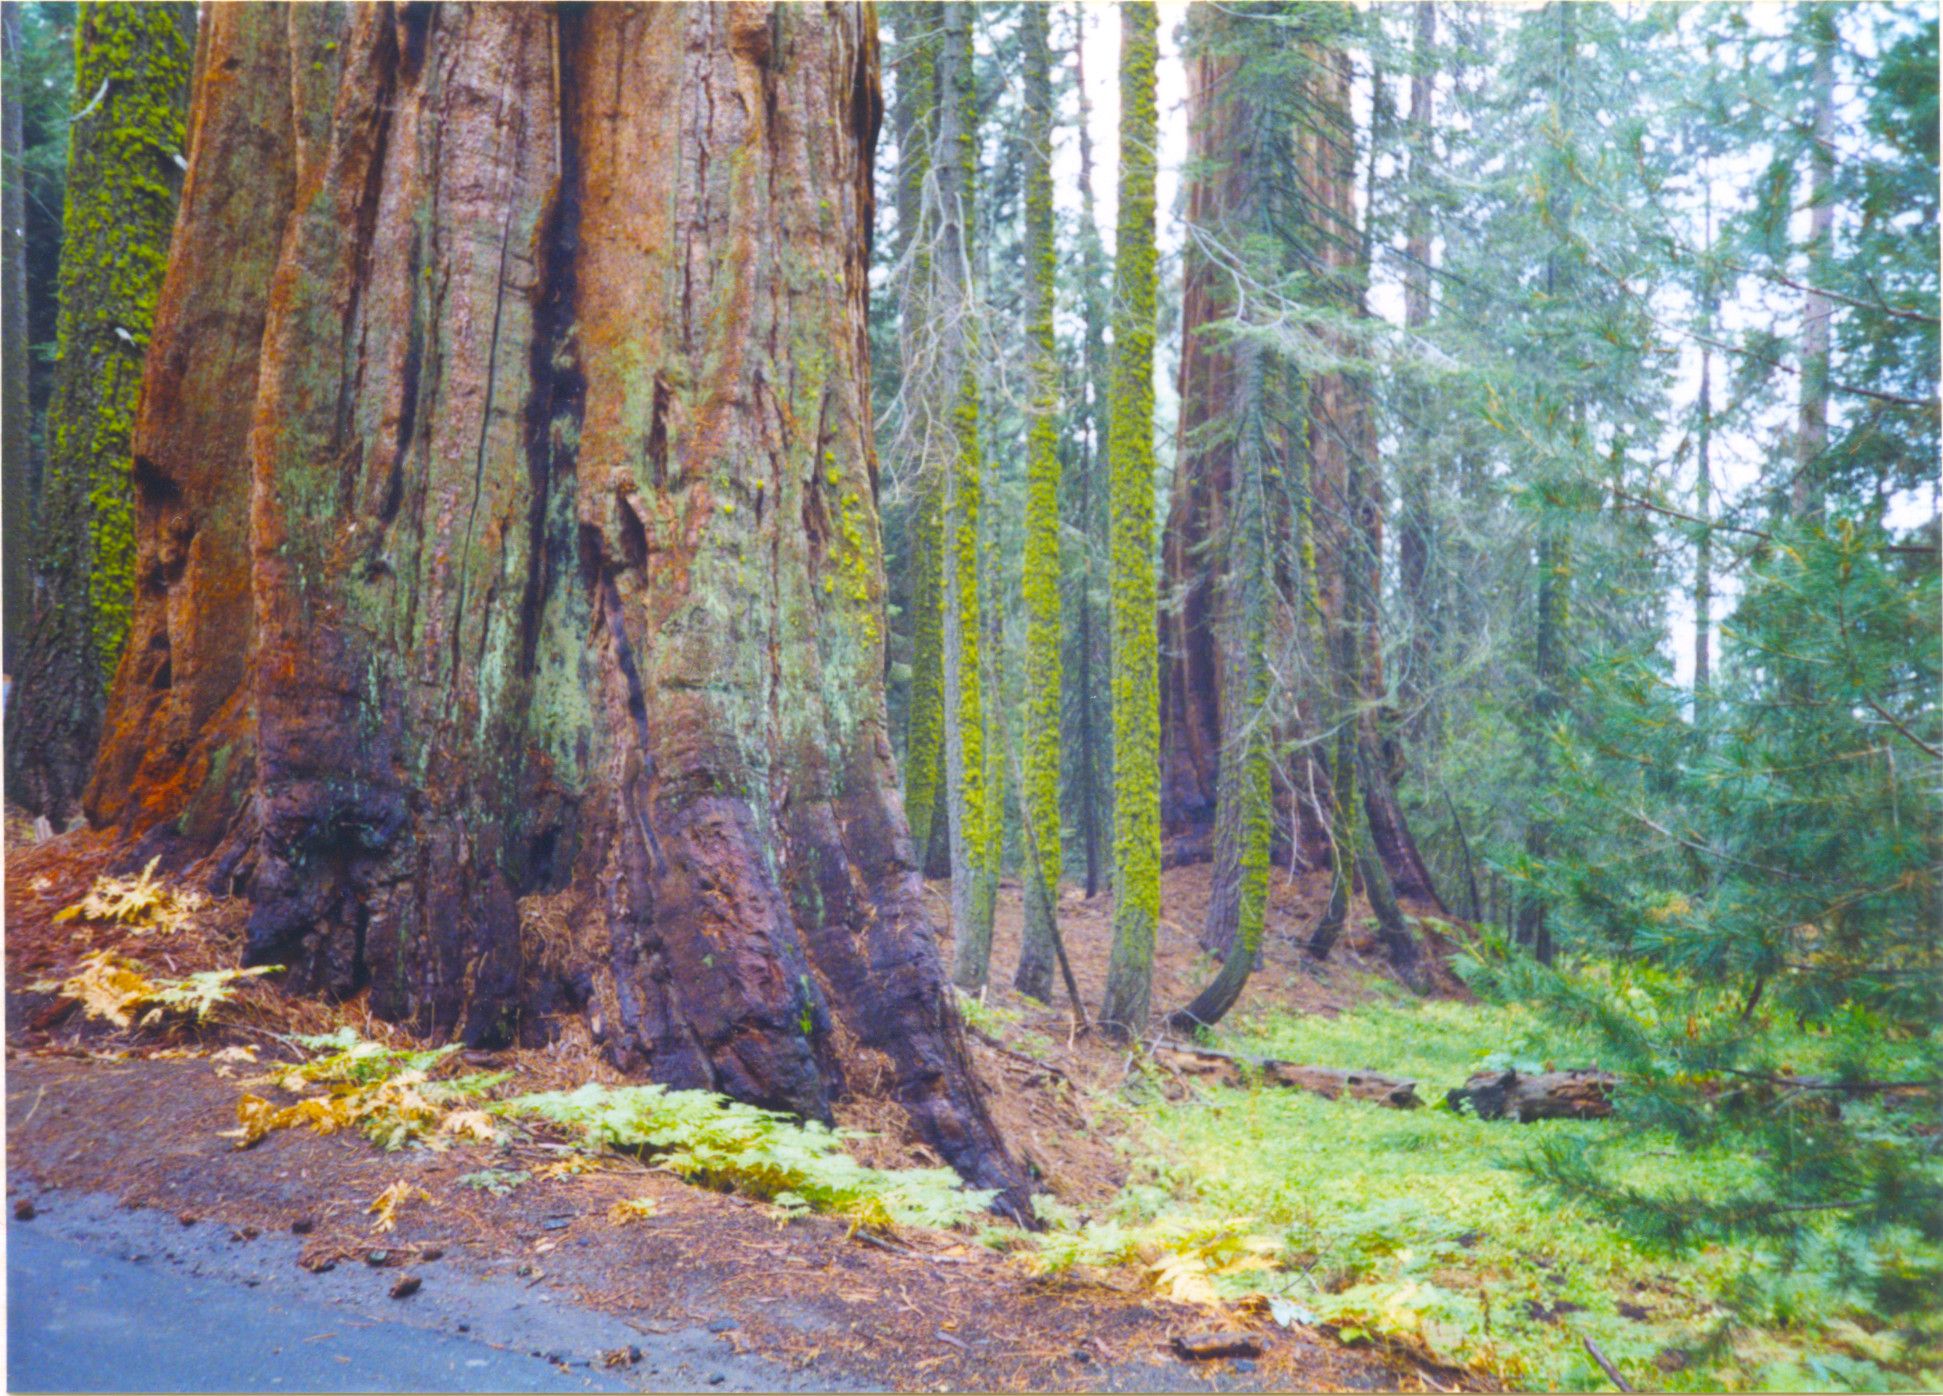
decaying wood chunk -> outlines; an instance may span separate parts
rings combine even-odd
[[[1612,1115],[1611,1092],[1617,1077],[1592,1068],[1523,1075],[1514,1070],[1475,1072],[1462,1087],[1447,1094],[1446,1105],[1454,1111],[1467,1103],[1480,1119],[1507,1119],[1520,1123],[1551,1119],[1600,1119]]]
[[[1233,1358],[1251,1358],[1259,1356],[1262,1350],[1260,1341],[1255,1335],[1242,1331],[1231,1330],[1178,1335],[1171,1340],[1176,1353],[1185,1359],[1199,1361]]]

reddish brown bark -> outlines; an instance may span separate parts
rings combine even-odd
[[[1234,371],[1230,347],[1210,331],[1232,314],[1231,276],[1192,242],[1184,259],[1180,450],[1163,549],[1168,604],[1162,615],[1162,817],[1169,862],[1193,861],[1211,855],[1221,724],[1218,684],[1222,648],[1214,624],[1223,502],[1231,485],[1233,444],[1226,410]],[[1376,432],[1367,378],[1349,371],[1314,375],[1306,390],[1307,461],[1318,597],[1325,633],[1341,623],[1347,568],[1359,568],[1367,597],[1378,595],[1384,512],[1378,484]],[[1292,134],[1297,184],[1303,190],[1308,266],[1328,274],[1322,286],[1348,309],[1360,308],[1366,253],[1355,204],[1356,167],[1348,53],[1316,43],[1301,124]],[[1188,220],[1219,244],[1229,235],[1224,222],[1245,202],[1260,171],[1223,158],[1240,144],[1234,123],[1247,117],[1229,95],[1237,59],[1205,43],[1191,60]],[[1364,801],[1374,844],[1400,894],[1441,907],[1394,792],[1394,747],[1374,712],[1364,722]],[[1305,756],[1295,763],[1278,823],[1295,845],[1290,854],[1309,866],[1326,866],[1331,858],[1329,772],[1321,762]],[[1360,692],[1373,698],[1384,693],[1379,623],[1372,608],[1359,646]],[[1304,583],[1284,576],[1284,591],[1300,597]],[[1357,345],[1343,341],[1336,349],[1353,358]],[[1284,625],[1306,624],[1305,616],[1288,615]],[[1317,695],[1296,696],[1306,709]]]
[[[1444,911],[1395,795],[1397,755],[1391,736],[1391,715],[1378,707],[1385,693],[1380,618],[1373,601],[1379,594],[1385,516],[1371,386],[1366,372],[1346,371],[1315,376],[1310,388],[1310,470],[1320,603],[1328,627],[1342,623],[1349,569],[1357,569],[1363,614],[1356,616],[1359,694],[1368,706],[1361,720],[1361,793],[1373,845],[1398,894]],[[1368,255],[1355,206],[1355,146],[1351,99],[1351,62],[1345,49],[1318,49],[1311,77],[1313,116],[1297,138],[1297,162],[1307,188],[1313,190],[1312,243],[1317,261],[1333,275],[1332,292],[1347,309],[1362,315]],[[1359,346],[1343,341],[1338,348],[1352,358]]]
[[[879,112],[874,24],[859,5],[217,7],[200,65],[190,183],[140,430],[144,580],[131,653],[116,680],[114,733],[90,797],[96,819],[153,842],[165,820],[194,845],[221,841],[223,872],[250,898],[249,957],[288,965],[293,986],[340,995],[368,988],[376,1012],[470,1042],[544,1039],[577,1014],[613,1061],[656,1079],[822,1117],[846,1090],[897,1099],[921,1136],[974,1182],[1024,1192],[979,1096],[944,983],[895,786],[882,691],[883,591],[864,335],[871,154]]]
[[[183,187],[176,237],[158,300],[134,437],[136,592],[129,637],[109,692],[103,738],[86,800],[91,822],[143,832],[155,843],[179,836],[206,846],[243,810],[254,766],[254,714],[244,676],[254,627],[248,573],[248,441],[269,287],[293,193],[295,146],[290,97],[289,24],[318,21],[321,11],[219,5],[199,28],[189,123],[191,159]]]
[[[1234,467],[1225,409],[1232,400],[1233,356],[1229,345],[1207,332],[1233,313],[1231,277],[1191,244],[1183,259],[1183,334],[1179,372],[1179,452],[1163,540],[1164,597],[1160,625],[1161,685],[1161,803],[1164,846],[1168,863],[1201,860],[1211,855],[1220,744],[1219,680],[1221,661],[1215,627],[1217,568],[1214,556]],[[1234,104],[1223,97],[1237,60],[1203,46],[1189,61],[1190,166],[1200,172],[1187,185],[1188,223],[1219,237],[1225,213],[1237,204],[1240,184],[1254,173],[1222,160],[1235,143],[1231,126]]]

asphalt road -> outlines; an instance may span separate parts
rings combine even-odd
[[[806,1389],[802,1376],[753,1356],[737,1356],[703,1327],[654,1334],[518,1281],[468,1274],[448,1263],[418,1266],[424,1288],[405,1300],[388,1297],[398,1272],[348,1265],[316,1276],[296,1266],[298,1244],[286,1236],[263,1236],[242,1243],[225,1227],[121,1209],[105,1198],[57,1191],[35,1195],[35,1218],[7,1221],[7,1387],[13,1391],[472,1391],[557,1392],[653,1390],[732,1391]],[[633,1346],[641,1356],[632,1366],[607,1368],[601,1355]]]
[[[723,1338],[722,1323],[640,1323],[579,1305],[551,1287],[520,1278],[493,1257],[413,1264],[423,1287],[403,1300],[389,1297],[400,1271],[348,1261],[319,1274],[297,1265],[302,1243],[287,1234],[242,1235],[214,1222],[184,1223],[159,1211],[127,1209],[98,1194],[39,1189],[14,1173],[8,1197],[34,1201],[33,1219],[7,1221],[6,1389],[19,1392],[616,1391],[777,1392],[880,1391],[909,1384],[908,1370],[843,1370],[828,1361],[800,1370],[753,1353],[736,1353]],[[1254,1378],[1240,1372],[1129,1360],[1090,1368],[1092,1390],[1121,1392],[1254,1389]],[[604,1355],[632,1347],[639,1357],[619,1368],[606,1365]]]

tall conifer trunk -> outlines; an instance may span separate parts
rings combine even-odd
[[[1111,671],[1114,741],[1114,931],[1101,1022],[1104,1033],[1123,1038],[1143,1036],[1147,1028],[1160,891],[1159,713],[1153,475],[1154,470],[1152,369],[1156,318],[1155,208],[1157,15],[1149,2],[1121,5],[1119,179],[1112,390],[1111,479]]]
[[[1084,541],[1084,558],[1066,610],[1074,614],[1075,748],[1071,769],[1086,869],[1086,895],[1093,898],[1108,879],[1105,830],[1111,823],[1111,716],[1104,676],[1109,668],[1108,627],[1102,614],[1099,580],[1106,548],[1106,490],[1101,468],[1107,456],[1110,420],[1105,331],[1108,314],[1105,256],[1096,219],[1090,109],[1084,66],[1085,5],[1073,8],[1075,77],[1081,201],[1079,237],[1083,332],[1082,389],[1077,394],[1081,432],[1073,493],[1072,535]]]
[[[906,427],[902,445],[913,476],[909,526],[912,573],[909,589],[912,654],[903,775],[905,800],[916,855],[926,875],[943,876],[949,872],[943,769],[943,644],[941,598],[942,481],[928,435],[944,429],[934,413],[938,338],[927,309],[935,257],[936,211],[927,201],[926,186],[932,174],[938,99],[935,71],[940,15],[935,0],[912,0],[892,11],[907,50],[897,78],[899,321],[900,363]]]
[[[79,6],[75,26],[75,112],[70,125],[53,394],[48,411],[46,472],[31,552],[38,574],[6,714],[8,796],[61,827],[76,815],[101,731],[105,690],[128,633],[135,586],[130,446],[152,316],[174,225],[191,69],[195,8],[185,4],[139,4],[111,0]]]
[[[0,230],[0,434],[0,537],[0,564],[5,570],[0,595],[4,602],[0,633],[4,636],[5,668],[10,674],[29,612],[29,533],[33,484],[30,463],[28,337],[25,265],[26,221],[20,15],[17,6],[0,7],[0,62],[4,62],[5,88],[0,94]]]
[[[984,639],[980,587],[983,474],[979,436],[978,324],[972,260],[977,139],[972,8],[964,3],[943,5],[943,37],[937,65],[939,116],[936,167],[941,208],[935,258],[937,278],[932,312],[942,322],[937,389],[942,404],[929,439],[939,453],[937,469],[943,481],[941,573],[944,756],[951,855],[951,899],[954,938],[953,981],[965,991],[978,992],[988,974],[999,848],[989,781],[992,765],[986,746],[998,724],[988,722],[989,697],[981,655]]]
[[[973,1181],[1023,1193],[970,1074],[919,887],[895,780],[883,695],[883,591],[865,341],[871,154],[880,112],[874,27],[866,6],[835,5],[214,7],[200,62],[182,236],[164,288],[136,453],[140,559],[135,641],[116,679],[114,727],[89,796],[94,818],[152,843],[215,847],[214,878],[249,899],[248,958],[288,965],[291,986],[340,995],[367,989],[379,1015],[473,1044],[545,1040],[575,1014],[623,1069],[821,1118],[845,1091],[894,1098],[929,1144]],[[237,390],[255,384],[245,433]]]
[[[1407,646],[1398,683],[1411,733],[1419,735],[1436,730],[1423,711],[1432,689],[1430,668],[1434,651],[1435,612],[1429,564],[1433,547],[1432,486],[1434,475],[1427,432],[1415,428],[1404,433],[1405,455],[1399,465],[1400,511],[1398,537],[1398,570],[1407,628]],[[1410,95],[1407,119],[1407,208],[1405,220],[1404,321],[1406,332],[1423,334],[1431,323],[1431,261],[1432,255],[1430,177],[1435,108],[1436,5],[1433,0],[1415,0]],[[1427,398],[1420,388],[1408,392],[1413,415],[1418,415]]]
[[[1216,631],[1221,567],[1216,559],[1233,477],[1235,447],[1233,350],[1229,341],[1209,331],[1233,313],[1232,272],[1219,266],[1191,239],[1182,256],[1182,340],[1178,378],[1180,410],[1177,460],[1163,539],[1164,593],[1160,624],[1162,825],[1169,862],[1204,859],[1212,850],[1221,744],[1224,661]],[[1231,50],[1216,50],[1211,33],[1218,23],[1213,11],[1193,9],[1195,49],[1189,60],[1189,167],[1195,171],[1186,188],[1189,224],[1233,244],[1251,230],[1233,224],[1236,212],[1266,171],[1235,155],[1242,113],[1233,93],[1239,59]]]
[[[1028,120],[1026,135],[1026,206],[1032,413],[1028,426],[1023,584],[1026,618],[1024,759],[1020,806],[1027,828],[1025,858],[1039,866],[1024,873],[1024,920],[1015,987],[1041,1000],[1051,998],[1062,851],[1060,792],[1061,658],[1059,397],[1053,326],[1056,263],[1053,228],[1051,59],[1046,7],[1029,5],[1023,14]]]

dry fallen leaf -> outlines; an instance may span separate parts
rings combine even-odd
[[[432,1200],[430,1194],[421,1188],[415,1188],[403,1179],[399,1179],[381,1192],[367,1210],[378,1217],[373,1229],[381,1234],[395,1228],[398,1209],[415,1194],[420,1199],[427,1202]]]
[[[497,1126],[493,1117],[483,1109],[455,1110],[445,1117],[440,1126],[440,1132],[487,1143],[494,1143],[498,1136]]]
[[[611,1166],[607,1161],[589,1154],[573,1153],[564,1158],[538,1165],[532,1172],[537,1180],[546,1180],[578,1176],[588,1173],[603,1170]]]
[[[633,1221],[644,1220],[653,1217],[658,1209],[657,1201],[651,1197],[637,1197],[637,1198],[618,1200],[609,1207],[608,1219],[611,1224],[620,1225]]]
[[[158,930],[173,935],[187,927],[206,899],[199,892],[169,887],[154,876],[158,855],[134,878],[97,877],[86,899],[61,911],[53,919],[57,922],[80,919],[124,925],[140,931]]]

